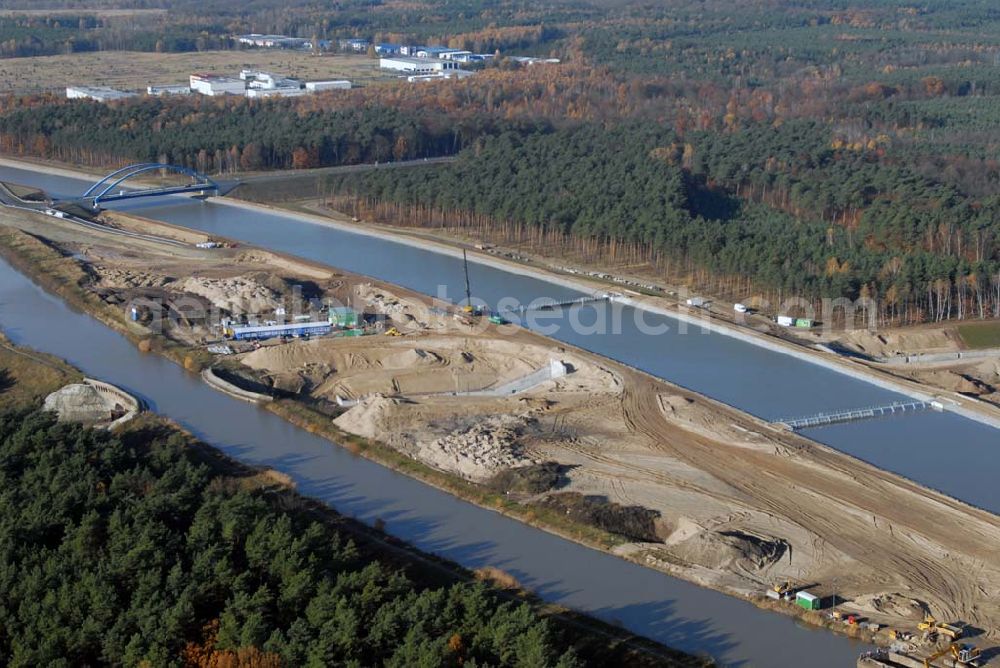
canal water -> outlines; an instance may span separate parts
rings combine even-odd
[[[617,304],[598,303],[543,314],[532,326],[560,340],[625,363],[768,420],[909,400],[904,396],[809,362],[694,326],[685,327],[676,319]],[[462,259],[397,242],[310,223],[281,212],[264,212],[209,202],[178,200],[163,204],[128,206],[137,214],[274,249],[397,284],[433,296],[444,294],[456,301],[465,297]],[[829,427],[802,432],[811,438],[993,512],[1000,512],[1000,431],[952,413],[928,411],[896,418]],[[491,305],[507,302],[529,304],[541,298],[568,299],[582,294],[565,287],[482,264],[470,263],[473,296]],[[941,445],[948,443],[948,461],[942,462]]]
[[[290,424],[271,413],[212,390],[198,377],[156,355],[141,353],[123,337],[88,316],[75,312],[0,260],[0,327],[14,342],[65,358],[85,373],[123,387],[148,402],[152,410],[172,418],[204,440],[243,462],[276,468],[292,476],[300,492],[370,524],[382,518],[387,531],[421,548],[472,568],[491,566],[503,569],[548,600],[618,623],[637,633],[686,651],[710,653],[728,666],[789,666],[810,655],[809,665],[834,668],[851,665],[863,647],[824,631],[805,628],[785,617],[755,609],[752,605],[579,545],[470,504],[350,453]]]
[[[799,627],[789,620],[757,611],[746,604],[583,548],[474,507],[346,453],[266,413],[213,392],[178,368],[155,357],[142,356],[120,337],[37,290],[5,266],[0,273],[0,324],[15,340],[69,359],[87,372],[130,388],[208,441],[241,459],[285,470],[298,480],[300,489],[366,521],[387,519],[389,532],[471,567],[493,565],[507,570],[548,599],[619,621],[636,632],[690,651],[706,651],[731,664],[786,666],[806,655],[816,665],[850,666],[859,648],[845,640]],[[682,328],[675,319],[608,304],[565,311],[534,324],[553,337],[621,361],[769,420],[901,400],[902,396],[796,358],[694,327]],[[312,224],[278,212],[259,212],[215,203],[176,199],[164,203],[127,205],[137,214],[282,251],[405,286],[427,294],[461,298],[465,289],[461,260],[400,243]],[[1000,511],[1000,488],[997,484],[998,431],[953,414],[929,412],[900,418],[824,428],[807,433],[816,440],[995,512]],[[573,298],[581,294],[558,285],[474,263],[471,269],[474,296],[492,305],[508,298],[526,304],[538,298]],[[77,195],[85,189],[83,181],[0,167],[0,179],[33,185],[54,194]],[[613,319],[621,322],[618,331],[602,331]],[[947,444],[948,460],[941,461],[941,444]]]
[[[553,312],[534,324],[550,336],[625,363],[768,420],[884,404],[907,399],[901,395],[800,359],[694,326],[684,327],[675,319],[616,304],[597,304]],[[443,293],[456,302],[464,297],[464,275],[461,259],[386,239],[313,224],[289,214],[256,210],[177,197],[164,200],[132,201],[120,207],[143,216],[244,241],[391,282],[435,297]],[[1000,431],[953,413],[928,411],[895,418],[827,427],[802,432],[813,439],[992,512],[1000,512]],[[581,293],[549,282],[470,262],[473,296],[495,306],[505,300],[527,305],[538,299],[577,298]],[[58,196],[79,196],[88,185],[82,180],[0,166],[0,179],[31,185]],[[949,454],[945,461],[940,454],[945,443]]]

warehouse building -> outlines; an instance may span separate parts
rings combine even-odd
[[[87,99],[102,102],[108,102],[131,98],[136,96],[136,93],[121,91],[107,87],[77,86],[71,86],[66,88],[66,95],[67,99]]]
[[[352,83],[347,80],[330,80],[328,81],[321,81],[307,82],[305,85],[306,90],[313,92],[319,92],[329,90],[336,90],[340,89],[344,90],[348,90],[352,88]]]
[[[312,322],[255,326],[236,326],[230,330],[233,338],[237,340],[260,340],[281,337],[293,337],[322,336],[330,333],[333,326],[328,322]]]
[[[396,56],[380,58],[380,68],[389,70],[393,70],[412,75],[429,74],[451,70],[459,70],[458,62],[428,58],[419,58]]]
[[[407,76],[407,81],[411,83],[436,81],[445,80],[460,80],[475,74],[474,72],[460,69],[453,69],[451,70],[442,71],[429,74],[420,74]]]
[[[251,88],[246,90],[246,97],[256,99],[278,97],[294,97],[312,93],[312,91],[296,87],[281,87],[277,88]]]
[[[424,58],[451,59],[451,55],[462,53],[471,53],[461,49],[456,49],[445,47],[436,47],[426,46],[418,49],[415,54],[417,57]]]
[[[181,85],[153,85],[147,86],[147,94],[153,96],[187,95],[191,94],[191,88],[187,85],[179,84]]]
[[[192,74],[190,77],[190,90],[194,92],[209,96],[232,95],[245,95],[246,91],[246,84],[242,79],[205,74]]]

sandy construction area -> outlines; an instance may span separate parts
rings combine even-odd
[[[297,284],[306,294],[339,299],[404,334],[272,343],[225,358],[224,364],[270,387],[324,408],[339,428],[384,442],[428,464],[471,480],[491,484],[497,475],[556,461],[560,478],[545,489],[508,493],[524,503],[545,503],[572,493],[653,511],[653,533],[644,540],[629,540],[618,551],[653,567],[726,591],[756,594],[787,578],[827,596],[836,588],[846,610],[856,610],[877,621],[913,629],[926,609],[942,620],[961,620],[985,631],[987,640],[1000,641],[1000,519],[677,387],[593,355],[521,330],[508,335],[492,326],[478,330],[408,291],[252,248],[194,249],[114,237],[59,221],[0,211],[0,223],[18,226],[45,237],[84,263],[93,291],[110,296],[145,290],[190,296],[222,307],[236,299],[278,304]],[[546,366],[556,359],[570,372],[508,396],[452,395],[457,392],[495,388]],[[176,339],[201,347],[212,333],[193,322]],[[336,397],[359,402],[337,409]]]
[[[908,364],[882,365],[887,371],[932,387],[977,398],[1000,406],[1000,354],[992,354],[988,357],[975,357],[959,360],[937,361],[932,358],[926,361],[917,361]],[[954,353],[967,349],[956,325],[952,323],[936,323],[922,326],[888,329],[874,333],[862,330],[842,333],[835,338],[848,348],[873,357],[889,358],[908,355],[933,355],[941,353]]]

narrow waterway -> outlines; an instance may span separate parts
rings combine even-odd
[[[693,326],[684,326],[675,319],[616,304],[594,304],[540,316],[533,326],[554,338],[617,360],[769,420],[906,400],[904,396],[800,359]],[[130,210],[148,217],[236,239],[374,277],[430,295],[444,294],[456,301],[463,297],[464,281],[461,259],[397,242],[310,223],[281,212],[264,212],[209,202],[183,200],[154,205],[131,204]],[[994,512],[1000,512],[1000,431],[952,413],[925,412],[904,417],[811,430],[806,435],[830,446]],[[567,288],[493,267],[472,263],[471,275],[474,296],[492,305],[512,301],[526,305],[539,298],[569,299],[581,294]],[[940,444],[948,443],[949,460],[941,461]]]
[[[758,610],[748,603],[702,588],[551,535],[466,502],[357,456],[291,425],[275,415],[212,390],[197,377],[158,356],[141,353],[124,338],[88,316],[75,312],[0,260],[0,327],[14,342],[63,357],[89,375],[117,384],[143,398],[157,412],[169,416],[203,439],[244,462],[276,468],[291,475],[302,492],[370,524],[381,517],[389,532],[420,547],[472,568],[495,565],[547,599],[619,623],[637,633],[686,651],[710,653],[729,666],[789,666],[810,655],[809,663],[819,668],[851,666],[862,647],[830,633],[806,628],[785,617]]]

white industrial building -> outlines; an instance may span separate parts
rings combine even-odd
[[[304,88],[282,87],[279,88],[248,88],[245,93],[248,98],[255,99],[277,97],[294,97],[312,93]]]
[[[246,94],[246,82],[240,79],[214,75],[200,74],[192,74],[190,77],[190,90],[194,92],[209,96],[232,95],[240,95],[242,96]]]
[[[559,64],[561,59],[555,58],[543,58],[519,56],[510,56],[509,60],[525,65],[546,64]]]
[[[268,48],[298,48],[309,49],[313,47],[312,41],[305,39],[280,35],[251,33],[237,37],[239,43],[246,46],[250,46]]]
[[[412,75],[431,74],[444,71],[460,69],[458,62],[428,58],[395,56],[380,58],[380,68],[397,71]]]
[[[66,95],[67,99],[88,99],[100,102],[107,102],[125,99],[135,97],[136,93],[121,91],[108,87],[76,86],[71,86],[66,88]]]
[[[179,84],[181,85],[153,85],[147,86],[147,94],[153,96],[187,95],[191,94],[191,88],[187,85]]]
[[[458,69],[452,69],[428,74],[420,74],[407,76],[407,81],[412,83],[419,82],[446,80],[461,80],[469,76],[473,76],[475,73],[470,71]]]
[[[494,54],[486,54],[465,53],[454,55],[449,59],[455,61],[464,63],[483,62],[490,60],[494,58]]]
[[[302,82],[297,79],[278,76],[272,73],[264,71],[244,69],[240,74],[240,79],[246,82],[247,88],[253,89],[302,88]]]
[[[347,80],[331,80],[327,81],[322,81],[306,82],[305,87],[309,92],[318,92],[328,90],[343,89],[347,90],[352,88],[352,83]]]
[[[419,47],[413,55],[423,58],[451,59],[451,55],[458,53],[471,53],[461,49],[454,49],[446,47],[436,47],[426,46],[424,47]]]

